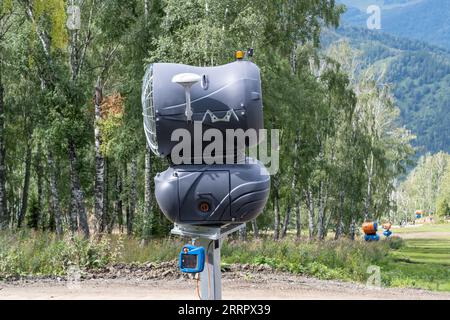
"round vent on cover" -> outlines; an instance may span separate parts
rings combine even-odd
[[[151,149],[155,154],[159,154],[158,150],[158,146],[156,130],[156,117],[154,104],[153,99],[153,66],[149,66],[144,77],[142,92],[142,103],[143,109],[144,127],[147,140],[148,144]]]

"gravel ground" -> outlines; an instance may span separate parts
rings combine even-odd
[[[176,261],[156,265],[151,263],[142,266],[119,264],[94,273],[82,274],[79,280],[76,272],[68,278],[42,278],[10,279],[6,281],[0,282],[0,299],[127,299],[194,300],[198,299],[196,292],[196,280],[178,271]],[[269,266],[232,265],[226,268],[223,273],[223,297],[227,300],[241,300],[245,299],[256,300],[296,299],[301,300],[332,299],[371,300],[375,299],[406,300],[428,300],[441,299],[450,300],[450,293],[438,293],[421,290],[409,289],[368,289],[363,285],[347,282],[327,281],[273,271]]]

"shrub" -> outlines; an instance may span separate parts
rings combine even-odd
[[[404,242],[402,238],[398,237],[392,237],[387,240],[390,248],[394,250],[398,250],[402,248],[404,246]]]

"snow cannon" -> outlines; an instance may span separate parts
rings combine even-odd
[[[378,229],[378,223],[374,222],[365,222],[362,227],[362,229],[365,235],[365,241],[370,242],[375,241],[379,241],[380,238],[379,237],[377,233]]]
[[[378,224],[375,222],[365,222],[362,227],[363,231],[366,235],[372,235],[377,233],[378,229]]]
[[[383,231],[384,229],[383,235],[387,238],[389,238],[392,234],[391,227],[392,229],[392,224],[390,223],[386,223],[382,225]]]
[[[423,210],[418,210],[415,212],[416,218],[417,219],[422,219],[425,214],[425,211]]]
[[[257,146],[261,141],[260,131],[264,129],[261,79],[259,67],[247,59],[253,56],[253,50],[249,48],[249,52],[239,51],[236,55],[237,61],[225,65],[213,67],[201,67],[169,63],[156,63],[149,66],[144,77],[142,92],[142,100],[144,127],[148,146],[155,155],[168,160],[170,167],[155,177],[155,196],[160,209],[168,219],[178,225],[205,227],[220,227],[232,224],[242,224],[253,220],[261,214],[268,200],[270,188],[270,174],[261,162],[246,156],[247,148]]]
[[[172,151],[179,142],[172,138],[175,132],[188,132],[192,138],[196,134],[201,134],[211,129],[220,131],[223,139],[221,142],[226,150],[232,153],[259,144],[259,130],[263,128],[263,107],[260,68],[249,60],[240,59],[226,65],[211,67],[200,67],[170,63],[156,63],[149,66],[144,79],[142,97],[144,128],[148,145],[157,156],[172,159]],[[241,129],[245,132],[249,129],[253,129],[257,137],[242,144],[231,144],[226,141],[226,133],[228,129],[235,130]],[[212,141],[203,141],[203,147],[199,148],[202,142],[198,143],[191,139],[192,150],[199,150],[198,154],[203,156],[203,152]],[[193,151],[188,157],[192,158],[192,164],[197,156]]]

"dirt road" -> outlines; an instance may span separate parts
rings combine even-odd
[[[448,232],[407,232],[409,233],[404,233],[398,235],[405,240],[410,239],[448,239],[450,235],[450,233]]]
[[[411,299],[443,299],[450,300],[450,294],[429,292],[420,290],[406,289],[368,289],[362,285],[332,281],[324,281],[303,277],[281,274],[252,273],[224,275],[223,288],[224,299],[233,300],[239,300],[246,299],[255,300],[300,299],[304,300],[329,299],[333,300],[340,299],[348,299],[352,300],[359,299],[366,300],[387,299],[391,300],[396,299],[406,300]],[[67,282],[63,280],[41,280],[6,282],[0,283],[0,299],[53,299],[57,300],[74,299],[125,299],[198,300],[195,289],[196,284],[195,280],[182,278],[167,280],[160,280],[154,279],[146,280],[130,277],[126,278],[106,279],[91,279],[78,282]]]

